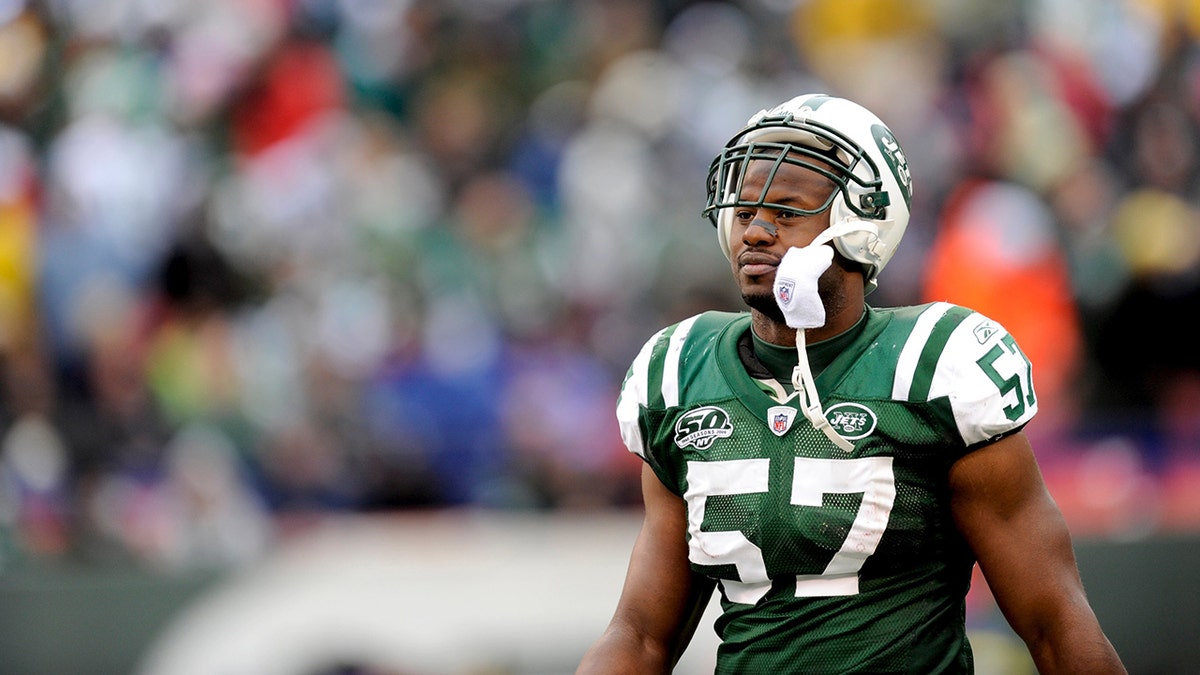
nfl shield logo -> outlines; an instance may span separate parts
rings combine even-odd
[[[792,298],[792,293],[794,286],[794,282],[789,279],[787,280],[781,280],[777,285],[777,292],[780,301],[785,304],[789,304]]]
[[[797,410],[789,406],[773,406],[767,410],[766,420],[771,431],[777,436],[782,436],[788,432],[797,416]]]

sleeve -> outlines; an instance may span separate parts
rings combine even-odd
[[[647,340],[633,361],[626,375],[617,401],[616,414],[622,439],[627,449],[644,460],[648,459],[641,423],[642,411],[648,403],[650,361],[656,345],[668,329],[664,328]]]
[[[970,446],[997,438],[1020,429],[1037,414],[1037,403],[1032,377],[1032,365],[1011,334],[998,323],[974,311],[963,310],[964,317],[950,333],[934,368],[929,393],[930,398],[944,396],[949,400],[958,431],[965,445]]]

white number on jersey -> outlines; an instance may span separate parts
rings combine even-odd
[[[793,458],[795,462],[790,503],[800,507],[821,508],[825,494],[863,493],[863,498],[845,540],[821,573],[796,576],[796,597],[820,597],[858,594],[858,573],[868,557],[874,553],[886,527],[897,494],[891,457],[867,457],[843,459]],[[761,550],[740,531],[702,531],[709,496],[762,493],[768,491],[769,459],[746,459],[708,462],[690,460],[687,465],[688,489],[684,496],[688,504],[689,560],[697,565],[732,565],[737,569],[740,581],[720,580],[730,602],[753,605],[769,591],[771,584]]]

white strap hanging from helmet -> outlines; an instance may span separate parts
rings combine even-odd
[[[834,237],[848,230],[867,229],[865,224],[846,223],[842,227],[826,229],[806,247],[792,247],[785,254],[777,268],[773,287],[774,297],[782,312],[789,327],[796,329],[796,345],[798,353],[798,364],[793,372],[792,383],[798,395],[802,413],[815,427],[823,432],[839,447],[848,452],[853,450],[853,445],[836,433],[825,417],[807,356],[805,330],[823,326],[826,321],[825,308],[818,294],[817,283],[820,276],[830,266],[834,253],[833,247],[824,245]]]
[[[799,356],[798,364],[793,371],[792,384],[799,397],[799,402],[802,412],[814,427],[825,433],[828,438],[844,451],[849,452],[853,450],[853,445],[836,433],[825,417],[819,398],[815,383],[807,357],[805,345],[805,329],[798,329],[796,339]]]

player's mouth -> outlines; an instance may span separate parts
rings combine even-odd
[[[766,275],[774,272],[780,261],[777,257],[765,252],[755,252],[751,251],[739,256],[738,261],[739,267],[743,274],[753,277]]]

